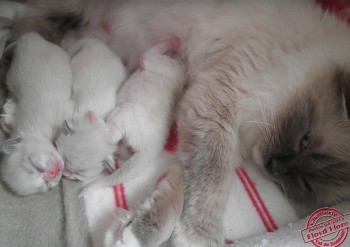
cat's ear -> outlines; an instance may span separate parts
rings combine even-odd
[[[338,72],[336,78],[336,82],[339,83],[339,84],[341,88],[343,101],[343,105],[347,114],[347,115],[350,120],[350,71],[348,70],[343,69],[342,71]]]
[[[22,140],[19,136],[18,138],[13,138],[6,140],[0,142],[0,151],[5,154],[11,154],[18,146],[18,144],[20,144]]]
[[[86,115],[87,119],[91,122],[94,122],[97,118],[96,114],[94,114],[96,113],[92,111],[88,111]]]
[[[70,121],[65,120],[63,126],[63,130],[62,130],[65,135],[71,135],[73,133],[73,129],[72,124]]]

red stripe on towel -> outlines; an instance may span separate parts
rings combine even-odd
[[[265,207],[261,207],[261,202],[259,206],[259,199],[257,202],[256,197],[259,197],[259,193],[258,195],[256,188],[254,191],[255,186],[253,183],[253,187],[252,189],[252,184],[248,182],[247,176],[244,176],[248,174],[244,171],[244,168],[238,168],[237,170],[236,168],[236,173],[244,188],[246,192],[257,212],[266,230],[269,232],[276,230],[273,226],[273,223],[271,226],[271,221],[269,221],[269,219],[266,214],[266,210],[264,213],[263,208]]]
[[[115,205],[115,206],[119,208],[120,206],[119,195],[118,190],[118,186],[113,186],[114,201]]]
[[[122,208],[128,210],[127,200],[126,197],[125,192],[125,188],[123,184],[120,184],[119,186],[121,198],[122,204]]]
[[[269,211],[266,206],[266,205],[262,199],[255,185],[255,184],[250,177],[247,172],[246,169],[242,168],[242,172],[249,184],[252,189],[254,194],[255,194],[257,199],[261,206],[269,222],[271,227],[272,227],[272,231],[274,231],[278,229],[278,227],[275,222]]]
[[[121,208],[128,210],[127,201],[125,193],[125,188],[123,184],[121,184],[113,186],[114,199],[115,205],[116,207]],[[116,170],[120,169],[118,168],[120,167],[117,159],[116,158],[114,163]]]

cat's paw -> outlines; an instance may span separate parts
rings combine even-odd
[[[14,122],[15,122],[16,108],[16,103],[14,99],[9,97],[3,106],[1,115],[0,122],[1,127],[5,133],[10,134],[13,128]]]
[[[114,223],[106,233],[105,238],[105,247],[141,247],[141,244],[140,244],[132,230],[131,223],[133,219],[134,215],[129,211],[122,209],[118,208],[116,211],[115,219]]]
[[[127,226],[122,232],[123,233],[119,233],[120,229],[118,228],[113,231],[109,231],[106,233],[105,242],[105,247],[142,247],[140,243],[133,232],[131,226]]]
[[[210,234],[204,228],[200,227],[195,227],[191,224],[185,224],[180,221],[175,228],[171,236],[171,241],[174,246],[189,247],[217,247],[224,246],[224,239]]]

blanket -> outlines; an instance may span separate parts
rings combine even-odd
[[[83,200],[77,199],[81,187],[80,183],[63,179],[61,184],[47,193],[21,197],[14,194],[1,182],[0,185],[0,247],[60,247],[64,246],[75,247],[87,247],[91,246],[91,241],[83,204]]]

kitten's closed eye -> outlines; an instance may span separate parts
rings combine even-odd
[[[64,122],[63,128],[63,132],[66,136],[68,135],[72,135],[73,133],[73,128],[72,123],[66,120]]]
[[[38,162],[30,156],[29,155],[28,159],[30,162],[30,163],[35,170],[40,173],[44,173],[45,171],[45,169],[44,168],[40,166],[39,162]]]

